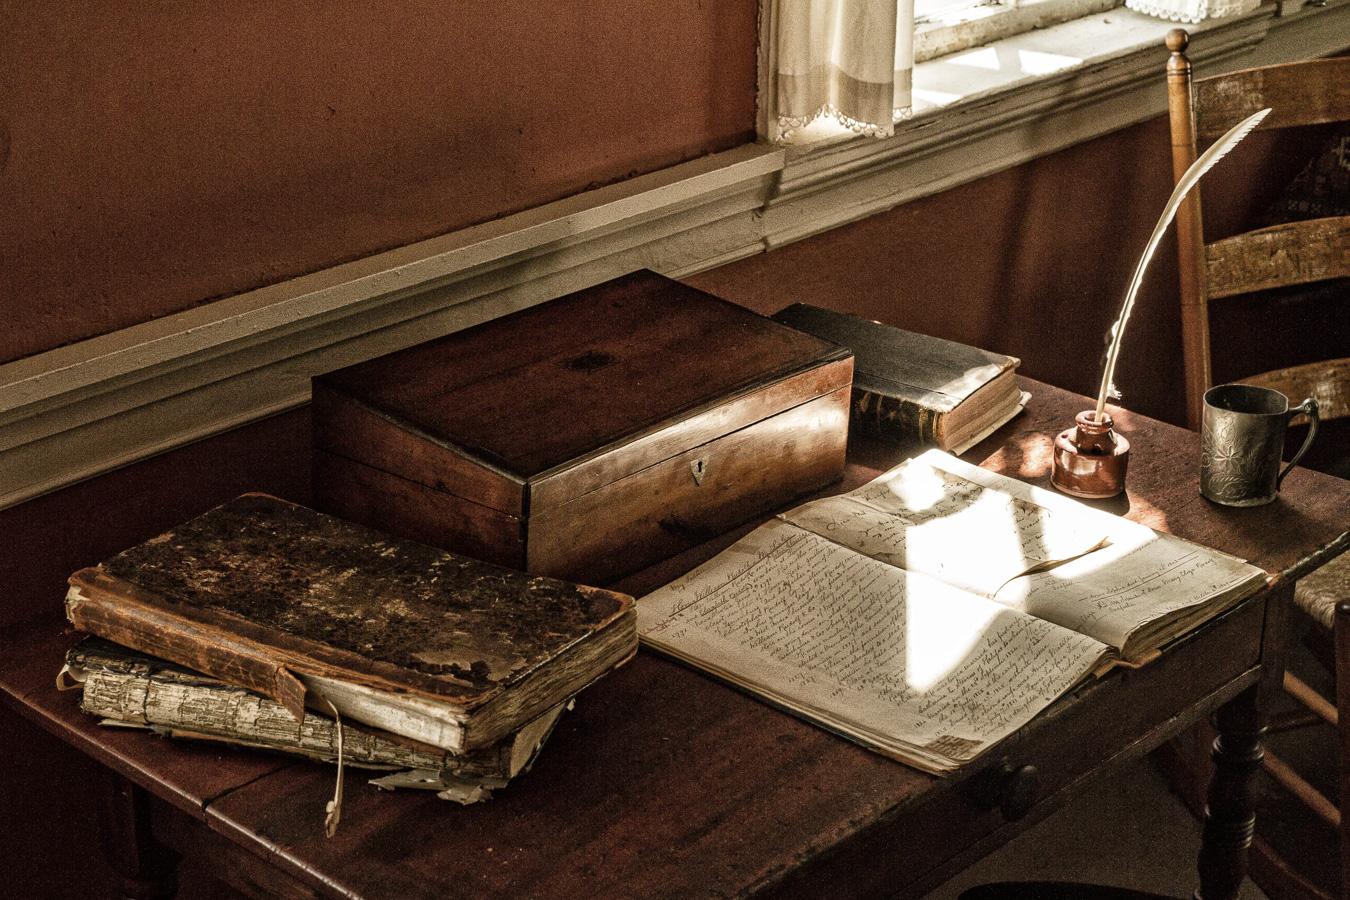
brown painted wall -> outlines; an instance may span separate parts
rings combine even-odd
[[[0,247],[0,363],[500,216],[754,139],[757,4],[748,0],[663,0],[659,3],[581,0],[560,4],[513,0],[387,0],[354,3],[311,1],[291,3],[0,3]]]

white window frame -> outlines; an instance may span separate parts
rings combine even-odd
[[[1010,110],[1030,104],[1051,85],[1061,107],[1100,106],[1094,98],[1161,80],[1167,54],[1162,41],[1175,24],[1130,10],[1115,0],[1004,0],[994,16],[954,13],[944,21],[928,23],[916,31],[915,101],[911,119],[897,124],[894,136],[876,142],[890,147],[915,141],[919,130],[948,132],[943,119],[959,115],[966,124],[1004,128]],[[1330,54],[1350,49],[1350,28],[1344,0],[1269,0],[1249,14],[1184,25],[1193,36],[1189,55],[1200,74]],[[759,139],[788,148],[789,163],[807,153],[855,141],[856,135],[825,119],[783,138],[777,130],[771,73],[776,65],[774,4],[761,0]],[[1134,115],[1113,105],[1097,134],[1135,123],[1161,111],[1157,101],[1142,104]],[[1021,69],[1000,65],[997,72],[981,64],[980,57],[1012,58],[1019,55],[1031,63]],[[1030,122],[1054,117],[1056,111],[1023,110]],[[986,8],[972,5],[966,13]],[[877,147],[859,152],[870,156]],[[1034,156],[1049,152],[1040,146]]]

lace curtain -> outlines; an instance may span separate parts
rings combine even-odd
[[[914,0],[765,0],[765,8],[771,10],[770,69],[775,79],[773,122],[779,138],[828,115],[855,131],[874,136],[892,135],[894,124],[910,115],[913,59]],[[1158,18],[1189,23],[1252,12],[1259,7],[1261,0],[1124,0],[1126,7]]]
[[[1208,18],[1218,18],[1232,16],[1254,11],[1260,4],[1260,0],[1124,0],[1127,7],[1149,15],[1173,21],[1188,23],[1197,23]]]
[[[909,115],[913,64],[913,0],[774,0],[776,109],[779,134],[784,135],[829,114],[854,130],[876,136],[890,136],[895,122]]]

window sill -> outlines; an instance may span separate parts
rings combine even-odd
[[[1107,12],[1119,5],[1119,0],[1019,0],[1013,5],[983,3],[932,16],[921,24],[916,20],[914,40],[914,61],[919,64],[968,49],[1004,40],[1009,36],[1050,27],[1101,12]]]
[[[775,192],[766,202],[766,246],[777,246],[964,183],[1158,116],[1166,111],[1164,35],[1177,25],[1121,7],[921,63],[914,68],[915,115],[898,124],[892,138],[862,138],[830,122],[817,122],[781,143],[787,155]],[[1350,0],[1330,0],[1319,8],[1291,0],[1267,4],[1249,15],[1185,26],[1192,36],[1188,54],[1200,75],[1338,53],[1350,47]]]

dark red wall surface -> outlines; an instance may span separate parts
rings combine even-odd
[[[659,3],[588,0],[549,4],[519,0],[388,0],[350,3],[309,1],[290,3],[0,3],[0,301],[0,358],[3,362],[497,217],[754,139],[757,5],[749,0],[663,0]]]

